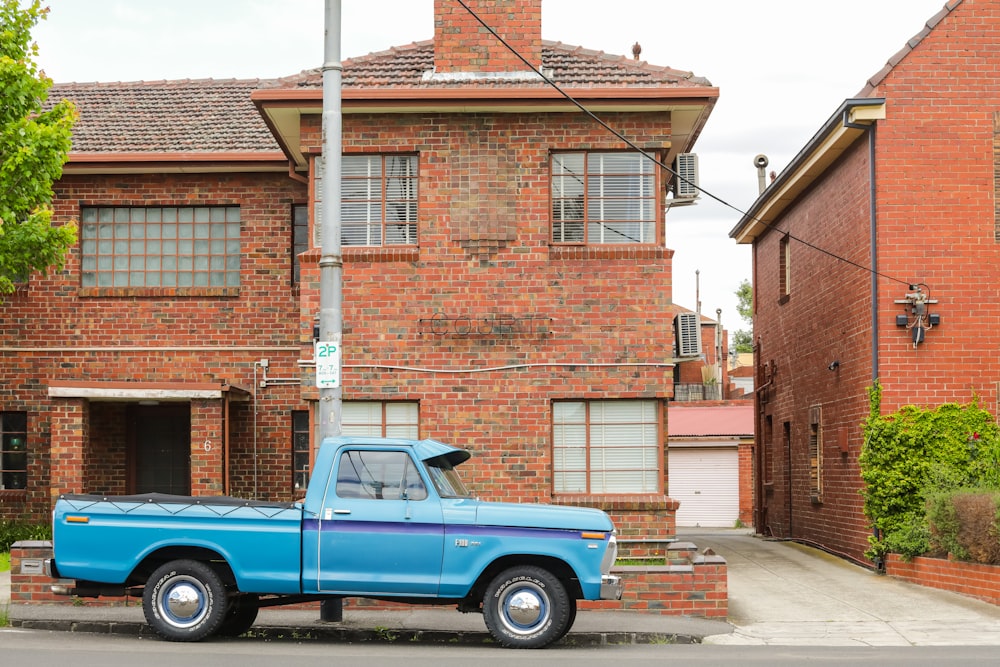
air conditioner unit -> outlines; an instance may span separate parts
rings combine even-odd
[[[698,182],[698,158],[697,154],[691,153],[681,153],[677,155],[675,162],[675,183],[674,198],[685,199],[695,198],[699,195]]]
[[[702,353],[700,319],[698,313],[678,313],[675,317],[675,339],[677,343],[677,349],[678,357],[699,357]]]

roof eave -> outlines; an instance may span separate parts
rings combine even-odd
[[[250,152],[99,152],[71,152],[63,169],[63,175],[86,174],[155,173],[265,172],[287,172],[288,160],[282,152],[276,151]]]
[[[451,87],[446,88],[345,88],[341,90],[342,114],[379,113],[407,114],[426,113],[578,113],[579,108],[553,88],[473,87]],[[671,112],[674,116],[672,124],[674,136],[684,138],[683,146],[673,146],[672,152],[684,152],[693,144],[703,128],[719,96],[719,89],[714,87],[589,87],[567,89],[568,93],[592,112]],[[323,90],[319,88],[304,89],[267,89],[254,91],[251,97],[284,153],[301,168],[306,166],[306,157],[300,149],[299,121],[301,115],[322,113]]]
[[[740,244],[752,243],[766,231],[797,198],[800,194],[810,186],[874,123],[885,118],[885,98],[847,99],[758,198],[728,235]]]

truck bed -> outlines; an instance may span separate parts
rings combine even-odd
[[[221,496],[200,497],[147,493],[127,496],[105,496],[93,494],[68,494],[61,496],[54,515],[55,560],[60,576],[80,580],[125,584],[140,564],[179,547],[213,552],[229,563],[242,592],[293,594],[301,591],[300,574],[302,509],[298,503],[257,501]]]

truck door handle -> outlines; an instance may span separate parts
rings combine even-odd
[[[334,509],[334,514],[343,515],[347,515],[351,514],[351,510],[347,509]]]

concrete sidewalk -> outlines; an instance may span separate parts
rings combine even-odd
[[[250,634],[256,637],[272,639],[312,639],[360,642],[377,641],[421,641],[450,643],[481,644],[492,640],[486,628],[481,613],[459,613],[453,606],[415,606],[400,610],[345,609],[341,622],[321,622],[318,610],[278,607],[261,610]],[[728,633],[733,629],[727,621],[620,611],[580,611],[570,632],[560,643],[566,645],[644,644],[655,643],[697,643],[707,636]],[[0,610],[7,606],[11,626],[21,628],[156,636],[146,624],[141,606],[88,606],[37,604],[10,604],[10,572],[0,573]]]
[[[924,587],[879,574],[822,551],[795,543],[751,537],[748,530],[679,529],[683,539],[696,543],[700,549],[711,548],[727,560],[729,599],[729,620],[734,626],[733,632],[704,638],[704,644],[867,646],[1000,645],[1000,607],[960,595]]]
[[[1000,645],[1000,607],[951,593],[925,588],[887,577],[804,545],[753,537],[748,530],[716,529],[681,529],[678,536],[695,543],[700,551],[710,547],[728,561],[729,622],[631,612],[581,611],[563,644],[580,645],[635,643],[697,643],[759,645],[872,646]],[[263,609],[251,633],[257,637],[351,641],[424,641],[482,643],[490,639],[480,614],[460,614],[451,607],[415,607],[400,611],[346,609],[342,623],[319,622],[318,612],[279,608]],[[140,608],[17,604],[8,606],[11,625],[27,628],[80,631],[151,634]],[[0,576],[0,609],[9,602],[9,577]]]

